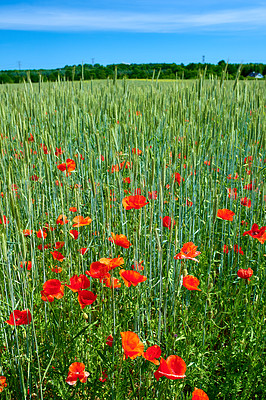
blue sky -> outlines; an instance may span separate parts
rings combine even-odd
[[[203,0],[199,2],[195,0],[130,0],[126,1],[118,0],[52,0],[0,0],[0,69],[24,69],[53,68],[76,64],[93,62],[105,65],[124,62],[132,63],[173,62],[178,63],[201,62],[204,54],[206,62],[215,63],[222,59],[234,63],[261,62],[266,63],[266,1],[229,0]]]

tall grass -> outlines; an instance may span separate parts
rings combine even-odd
[[[177,81],[172,83],[111,81],[71,83],[65,82],[0,86],[0,152],[1,156],[0,217],[6,216],[10,223],[0,225],[0,273],[1,375],[6,376],[8,385],[2,392],[2,397],[8,399],[155,399],[190,399],[195,386],[205,390],[210,399],[263,399],[265,371],[262,366],[265,304],[265,246],[249,236],[241,235],[255,223],[262,227],[265,223],[265,82],[230,82],[201,78],[194,82]],[[67,284],[71,276],[85,273],[93,262],[103,257],[115,257],[120,254],[125,260],[125,269],[129,269],[134,262],[143,260],[146,281],[135,287],[111,289],[91,278],[91,289],[98,296],[95,303],[81,311],[76,294],[65,288],[64,298],[50,303],[42,301],[40,292],[45,281],[56,278]],[[154,379],[155,366],[142,359],[124,361],[120,335],[121,331],[134,331],[146,345],[161,345],[163,358],[176,353],[187,363],[186,380]],[[133,192],[139,188],[148,199],[149,192],[157,191],[157,199],[152,199],[143,209],[126,211],[122,205],[126,190]],[[91,375],[86,384],[79,383],[73,388],[65,382],[69,365],[75,361],[83,362]],[[5,323],[14,309],[29,309],[33,317],[32,324],[11,327]],[[190,241],[194,242],[200,251],[199,262],[174,260],[182,245]],[[91,216],[91,226],[79,228],[80,235],[76,242],[69,234],[74,215]],[[61,274],[57,274],[48,267],[58,265],[50,254],[56,241],[65,241]],[[184,271],[199,278],[202,292],[190,292],[181,285]],[[126,235],[133,245],[128,249],[118,248],[109,241],[112,232]],[[68,177],[56,167],[68,158],[75,159],[77,169]],[[217,219],[217,209],[228,208],[236,213],[233,222]],[[237,277],[237,269],[251,267],[254,273],[249,283]],[[36,237],[36,232],[47,223],[55,228],[44,241]],[[167,215],[176,220],[173,230],[163,227],[162,218]],[[112,173],[112,166],[127,160],[132,166]],[[54,223],[61,213],[71,221],[63,227]],[[251,200],[251,208],[240,205],[240,199],[246,196]],[[52,242],[52,248],[40,252],[36,246]],[[228,188],[237,188],[237,199],[228,197]],[[106,337],[111,334],[114,338],[113,348],[106,346]],[[182,174],[181,186],[173,180],[176,172]],[[256,189],[250,192],[243,187],[252,181]],[[235,244],[242,247],[244,255],[232,251]],[[23,229],[34,230],[32,237],[24,237]],[[108,376],[106,382],[98,381],[104,369]],[[19,265],[32,260],[32,270]],[[61,147],[64,152],[60,157],[55,156],[55,149]],[[89,248],[83,257],[77,250],[83,247]],[[131,148],[142,149],[142,155],[133,154]],[[73,205],[78,208],[77,215],[68,211]],[[223,252],[224,244],[229,245],[228,255]],[[124,177],[130,177],[131,184],[123,182]],[[32,175],[39,176],[38,182],[31,179]],[[252,155],[252,163],[243,160]],[[47,145],[47,155],[40,144]],[[28,141],[31,133],[35,142]]]

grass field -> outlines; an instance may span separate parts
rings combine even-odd
[[[265,264],[266,151],[265,82],[231,82],[202,78],[195,81],[158,82],[112,81],[7,85],[0,85],[0,322],[1,326],[0,345],[0,397],[4,399],[164,399],[205,400],[224,399],[265,400]],[[195,387],[204,391],[208,397],[192,394]],[[189,253],[185,247],[191,241],[196,247]]]

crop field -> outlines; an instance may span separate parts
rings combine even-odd
[[[265,81],[231,81],[202,78],[192,81],[118,81],[64,82],[11,85],[0,85],[0,399],[88,400],[143,399],[184,400],[265,400],[265,303],[266,225],[266,124]]]

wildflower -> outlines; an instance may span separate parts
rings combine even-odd
[[[58,262],[62,262],[65,258],[61,253],[57,251],[55,251],[51,252],[51,253],[54,259],[60,261]]]
[[[266,240],[266,226],[259,228],[257,224],[253,224],[253,225],[250,231],[245,231],[243,234],[243,236],[249,235],[250,236],[257,239],[263,244]]]
[[[55,155],[58,157],[63,154],[64,151],[60,148],[62,147],[58,148],[56,146]]]
[[[144,351],[144,345],[140,340],[137,334],[133,332],[129,331],[125,331],[127,332],[121,332],[122,341],[122,345],[124,352],[124,359],[127,359],[128,357],[133,360],[137,357],[142,355]]]
[[[130,183],[131,181],[130,177],[125,177],[127,178],[123,178],[123,182],[126,183]]]
[[[71,172],[75,170],[76,166],[76,165],[75,161],[71,159],[67,159],[66,162],[67,163],[63,163],[57,166],[58,169],[63,172],[66,171],[66,175],[69,176],[71,175]]]
[[[74,225],[73,223],[73,228],[75,227],[79,227],[89,225],[92,221],[93,220],[89,217],[85,217],[85,218],[81,216],[77,216],[73,219]]]
[[[83,274],[79,275],[75,275],[70,278],[70,285],[64,285],[66,286],[74,292],[78,292],[79,290],[86,289],[90,287],[90,280]]]
[[[5,389],[3,388],[7,387],[6,378],[5,376],[0,376],[0,393]]]
[[[4,224],[5,225],[9,224],[9,221],[8,221],[6,216],[4,214],[3,217],[3,222],[1,218],[0,219],[0,224]]]
[[[57,226],[58,225],[61,224],[59,225],[64,225],[68,223],[70,221],[68,221],[66,216],[61,214],[61,216],[60,214],[56,221]]]
[[[237,272],[237,276],[243,279],[247,279],[249,281],[251,280],[249,279],[253,274],[253,270],[250,268],[247,269],[239,269]]]
[[[83,309],[88,305],[90,305],[96,300],[97,296],[98,295],[94,295],[94,293],[90,291],[84,290],[79,290],[78,293],[78,301],[81,307],[81,309]]]
[[[115,268],[124,264],[124,260],[123,257],[118,256],[117,258],[102,258],[100,259],[100,263],[104,264],[108,266],[109,270],[111,270]]]
[[[28,271],[30,271],[32,268],[32,262],[30,261],[25,261],[24,264]],[[22,268],[23,268],[23,264],[21,261],[20,266]]]
[[[206,393],[202,390],[200,389],[194,388],[194,390],[192,394],[192,399],[190,400],[209,400],[209,398]]]
[[[85,255],[86,253],[89,249],[90,248],[82,248],[78,250],[81,255]]]
[[[70,207],[69,210],[71,212],[77,212],[77,207]]]
[[[50,302],[54,302],[54,298],[59,299],[61,299],[63,297],[64,293],[64,287],[58,279],[51,279],[47,281],[46,281],[43,286],[43,290],[41,292],[41,296],[42,300]]]
[[[195,277],[191,275],[185,275],[183,279],[183,286],[187,288],[189,290],[195,290],[200,291],[202,290],[198,288],[198,286],[200,283],[200,281]]]
[[[10,320],[4,321],[8,324],[14,326],[23,325],[27,325],[31,323],[32,317],[30,312],[28,309],[20,311],[21,310],[15,310],[10,314],[9,319]]]
[[[141,271],[144,270],[144,266],[141,264],[145,261],[143,260],[138,263],[137,260],[136,262],[135,260],[133,265],[131,265],[131,267],[134,271],[135,268],[137,271]]]
[[[231,198],[232,198],[236,199],[237,197],[237,188],[227,188],[228,193],[228,197]]]
[[[193,260],[197,262],[200,262],[195,257],[202,253],[196,250],[198,246],[195,246],[193,242],[186,242],[181,249],[180,253],[178,253],[175,257],[174,255],[174,259],[188,259]]]
[[[180,357],[176,355],[170,355],[165,361],[162,357],[160,360],[160,365],[158,369],[154,374],[155,377],[157,381],[162,377],[164,376],[167,378],[172,380],[181,379],[185,378],[186,366],[185,361]]]
[[[180,173],[177,172],[177,174],[176,172],[174,176],[175,178],[174,182],[177,182],[180,187],[182,178],[180,174]],[[184,182],[184,177],[183,180]]]
[[[102,375],[99,379],[99,381],[104,382],[107,380],[108,376],[106,373],[106,370],[103,370]]]
[[[145,196],[139,195],[136,195],[132,196],[128,196],[124,198],[123,197],[122,203],[124,207],[126,210],[135,209],[139,209],[143,207],[147,204],[148,204],[147,199],[146,200]]]
[[[142,275],[138,272],[136,271],[120,269],[119,273],[123,280],[126,286],[126,287],[130,287],[131,285],[136,286],[140,283],[146,281],[147,279],[147,277]]]
[[[39,181],[39,177],[36,175],[32,175],[30,178],[30,180],[35,182]]]
[[[85,366],[83,363],[77,362],[75,362],[71,364],[69,368],[69,372],[66,381],[69,385],[75,385],[78,379],[83,383],[86,383],[89,373],[85,371]]]
[[[217,217],[224,220],[233,221],[233,217],[235,214],[234,212],[228,209],[218,209],[217,213]]]
[[[37,237],[40,238],[45,239],[47,237],[47,233],[45,229],[38,229],[40,230],[36,232]]]
[[[51,271],[55,273],[61,273],[62,272],[62,268],[57,266],[57,265],[53,267],[50,267]]]
[[[163,227],[165,227],[169,229],[169,230],[174,227],[175,223],[176,224],[175,220],[170,218],[169,216],[165,216],[163,219]]]
[[[110,268],[106,265],[100,262],[94,262],[90,265],[90,269],[89,271],[85,271],[85,274],[91,276],[92,278],[101,279],[108,273],[109,269]]]
[[[233,251],[242,255],[244,254],[244,253],[241,247],[236,244],[237,245],[234,245],[233,249],[235,250]]]
[[[241,205],[245,206],[249,208],[251,207],[251,200],[246,197],[242,198],[241,199]]]
[[[115,235],[112,231],[111,233],[112,237],[107,239],[118,246],[125,248],[128,248],[133,245],[129,242],[129,241],[126,236],[122,234],[118,235]]]
[[[70,230],[69,233],[70,234],[72,238],[76,240],[77,239],[79,235],[79,231],[75,230]]]
[[[25,229],[24,231],[23,229],[23,234],[25,237],[30,236],[32,235],[33,231],[34,230]]]
[[[223,252],[227,254],[228,254],[229,250],[228,246],[225,244],[223,247]]]
[[[132,148],[132,154],[134,154],[141,155],[142,153],[142,151],[141,150],[137,148],[136,150],[136,148]]]
[[[151,191],[153,192],[148,192],[148,195],[149,199],[153,199],[156,200],[158,196],[157,193],[157,191]]]
[[[142,354],[145,359],[155,364],[155,365],[159,365],[161,363],[156,359],[159,358],[161,355],[161,348],[157,345],[155,345],[150,347],[146,350],[147,351]]]
[[[107,337],[106,344],[107,345],[111,347],[113,346],[113,337],[114,336],[110,335]]]
[[[65,244],[65,242],[63,241],[58,241],[57,243],[56,241],[54,248],[57,249],[61,249]]]

